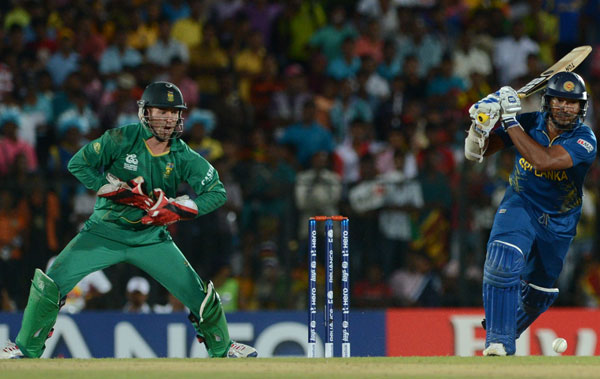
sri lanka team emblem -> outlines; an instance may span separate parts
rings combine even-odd
[[[168,91],[167,94],[167,101],[170,102],[174,102],[174,93],[172,91]]]
[[[164,174],[164,178],[168,178],[170,175],[174,167],[174,164],[170,162],[168,163],[167,163]]]
[[[563,85],[563,87],[566,91],[571,92],[574,90],[575,86],[575,84],[571,81],[566,81]]]

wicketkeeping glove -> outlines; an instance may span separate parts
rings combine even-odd
[[[172,199],[167,197],[162,189],[154,189],[153,193],[156,199],[154,206],[148,210],[147,215],[141,219],[142,224],[159,226],[171,224],[181,220],[192,219],[198,215],[198,209],[196,203],[186,195]]]
[[[109,183],[102,186],[98,191],[98,196],[109,199],[117,203],[136,207],[147,211],[154,206],[154,202],[145,192],[145,182],[143,177],[139,176],[127,182],[121,180],[108,172],[106,177]]]

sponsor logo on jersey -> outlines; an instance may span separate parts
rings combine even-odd
[[[207,173],[200,184],[204,185],[212,180],[213,177],[215,172],[214,168],[211,166]]]
[[[167,164],[165,168],[164,177],[164,178],[168,178],[169,177],[171,173],[174,168],[174,163],[170,162],[168,163]]]
[[[99,142],[95,142],[93,145],[93,148],[96,153],[96,154],[100,154],[101,148],[101,144]]]
[[[127,154],[125,159],[124,168],[125,169],[132,171],[137,171],[138,167],[138,160],[136,154]]]
[[[584,148],[585,148],[588,153],[591,153],[594,149],[592,144],[587,141],[586,141],[583,139],[578,139],[577,142],[580,145]]]
[[[519,163],[520,166],[523,170],[532,172],[537,177],[544,178],[552,181],[556,181],[560,182],[569,179],[565,170],[557,170],[539,171],[536,169],[534,169],[532,164],[528,162],[525,158],[520,158]]]

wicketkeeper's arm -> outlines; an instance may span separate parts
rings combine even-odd
[[[196,154],[192,160],[186,162],[182,169],[182,179],[191,186],[197,196],[193,201],[196,203],[198,210],[198,215],[203,215],[211,212],[220,207],[226,202],[227,198],[226,190],[219,178],[219,174],[210,163],[200,156]]]
[[[115,143],[110,135],[110,131],[107,131],[99,138],[90,142],[80,149],[71,159],[68,164],[68,170],[87,188],[96,191],[103,185],[108,182],[104,175],[99,171],[101,167],[105,166],[113,160],[117,148]]]

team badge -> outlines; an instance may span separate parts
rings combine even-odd
[[[563,85],[564,90],[569,91],[567,92],[572,92],[574,90],[575,86],[575,84],[571,81],[566,81]]]
[[[93,145],[93,148],[96,153],[96,154],[100,154],[101,148],[101,144],[99,142],[95,142]]]
[[[170,102],[174,102],[174,93],[172,91],[168,91],[167,94],[167,100]]]
[[[169,177],[171,173],[174,168],[174,164],[170,162],[168,163],[167,163],[164,174],[164,178],[168,178]]]

